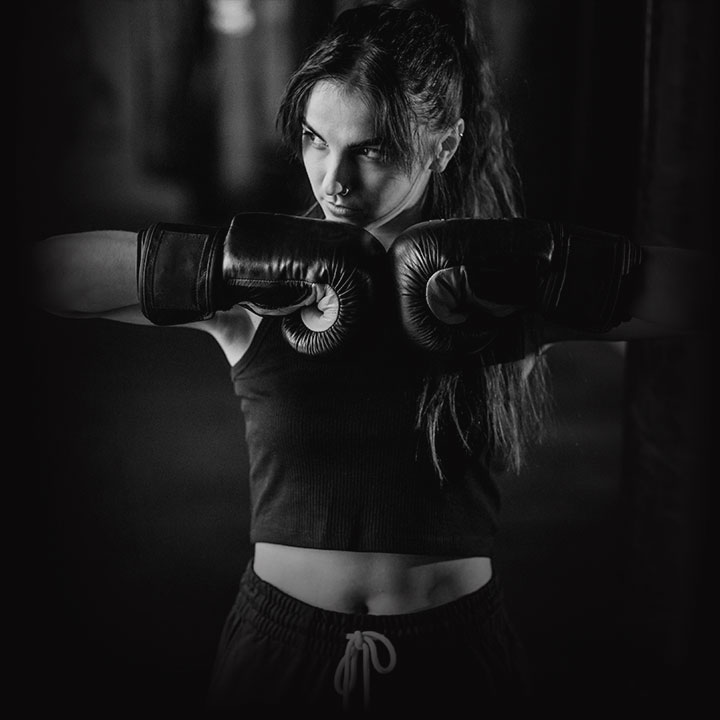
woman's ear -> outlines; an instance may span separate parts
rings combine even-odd
[[[440,137],[436,145],[436,152],[429,169],[434,172],[442,173],[445,169],[457,150],[461,141],[464,131],[464,121],[461,117],[455,124]]]

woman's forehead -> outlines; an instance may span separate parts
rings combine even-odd
[[[307,102],[303,119],[312,130],[322,136],[328,142],[331,138],[325,134],[335,136],[331,139],[342,139],[345,144],[355,144],[375,138],[377,132],[376,113],[372,104],[364,93],[356,88],[333,81],[320,81],[313,88]]]

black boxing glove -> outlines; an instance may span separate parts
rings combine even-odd
[[[479,352],[495,344],[501,349],[495,354],[499,362],[514,351],[504,350],[502,345],[515,346],[527,315],[535,314],[557,324],[583,331],[604,333],[629,317],[627,297],[632,284],[633,270],[642,260],[641,248],[623,237],[587,229],[528,219],[452,219],[425,222],[414,226],[396,239],[390,251],[396,295],[402,324],[409,338],[418,346],[436,353]]]
[[[143,314],[156,325],[178,325],[211,318],[216,313],[240,305],[262,315],[284,315],[282,327],[285,338],[299,352],[314,355],[327,353],[341,346],[363,320],[372,301],[372,265],[385,253],[379,241],[363,229],[348,224],[268,213],[245,213],[234,217],[229,228],[157,223],[138,233],[138,297]]]

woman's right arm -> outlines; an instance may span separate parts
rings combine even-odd
[[[57,235],[34,244],[31,253],[32,291],[33,303],[50,313],[70,318],[102,318],[149,324],[142,314],[138,303],[136,274],[137,258],[137,234],[133,232],[106,230]]]
[[[35,244],[31,252],[32,296],[33,304],[52,314],[68,318],[85,319],[98,318],[143,325],[153,325],[142,313],[137,294],[137,234],[133,232],[107,230],[76,233],[52,236]],[[220,346],[230,364],[238,362],[250,343],[261,318],[237,306],[226,312],[218,312],[212,319],[176,326],[203,330],[213,336]]]

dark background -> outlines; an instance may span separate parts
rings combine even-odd
[[[243,424],[223,354],[208,336],[193,331],[56,318],[27,307],[23,319],[17,431],[9,439],[24,449],[16,478],[24,502],[9,506],[18,523],[9,548],[20,560],[17,673],[26,710],[48,705],[92,717],[137,710],[166,717],[199,714],[221,626],[250,553]],[[505,478],[504,523],[496,560],[516,623],[536,663],[541,691],[550,708],[586,713],[599,705],[633,707],[699,702],[708,674],[703,653],[711,644],[706,625],[708,374],[704,343],[685,340],[622,343],[568,343],[551,349],[557,411],[550,439],[531,456],[525,473]],[[349,2],[150,0],[23,4],[16,27],[16,228],[21,248],[52,234],[98,228],[138,229],[156,220],[225,223],[238,211],[296,212],[307,198],[301,171],[278,148],[273,117],[284,81],[306,47]],[[496,69],[512,126],[529,216],[556,218],[635,236],[644,242],[706,248],[710,241],[711,173],[708,161],[716,140],[714,107],[715,3],[566,0],[483,0],[474,4],[496,50]],[[234,17],[251,25],[232,33],[218,29]]]

